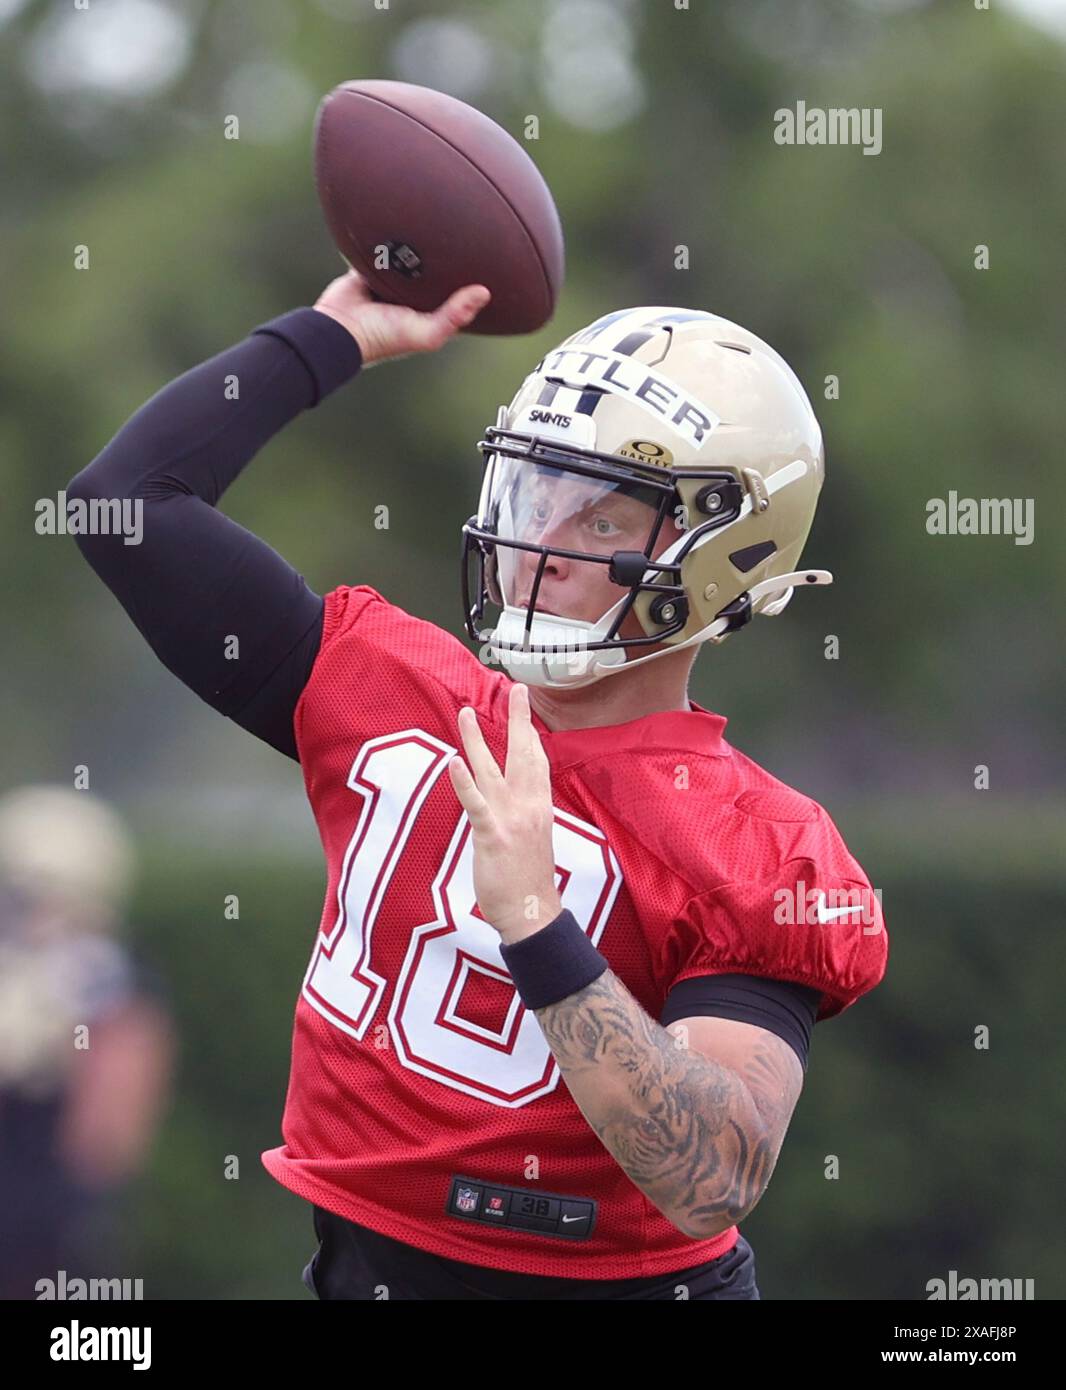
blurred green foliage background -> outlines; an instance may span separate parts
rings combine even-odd
[[[661,0],[395,0],[383,11],[368,0],[94,0],[89,8],[0,0],[0,304],[0,541],[5,627],[0,790],[30,780],[69,781],[75,763],[132,819],[144,857],[132,929],[140,951],[166,978],[183,1045],[173,1102],[150,1163],[124,1211],[125,1258],[151,1297],[303,1297],[298,1271],[313,1249],[309,1209],[265,1176],[257,1152],[278,1142],[292,1011],[320,911],[325,874],[297,768],[202,705],[161,668],[68,539],[35,534],[34,502],[58,491],[164,382],[317,291],[342,268],[320,220],[310,172],[310,128],[317,99],[345,78],[383,76],[437,86],[481,107],[520,139],[527,116],[539,116],[540,140],[527,146],[553,188],[567,233],[568,279],[554,322],[528,339],[462,339],[438,355],[379,366],[287,429],[226,494],[224,509],[277,547],[319,589],[368,581],[401,606],[459,632],[458,529],[477,501],[480,433],[546,348],[604,311],[644,303],[705,307],[750,327],[786,354],[809,390],[827,437],[827,483],[804,561],[832,569],[837,582],[699,658],[692,697],[728,716],[734,744],[827,806],[883,897],[893,951],[885,983],[840,1020],[816,1030],[806,1088],[769,1193],[748,1223],[764,1298],[924,1298],[927,1280],[948,1275],[1035,1278],[1038,1298],[1066,1296],[1059,1175],[1066,1051],[1056,1013],[1063,960],[1062,684],[1064,339],[1066,45],[1004,3],[985,13],[957,0],[694,0],[686,11]],[[775,109],[811,105],[883,108],[884,150],[775,145]],[[926,503],[948,494],[1035,499],[1035,541],[927,534]],[[241,1157],[240,1181],[223,1180],[227,1154]],[[221,915],[229,893],[241,897],[240,922]],[[74,270],[77,244],[90,247],[90,270]],[[824,1179],[826,1155],[840,1156],[840,1179]],[[223,139],[224,119],[237,114],[241,138]],[[826,634],[840,638],[839,660],[824,659]],[[974,790],[976,766],[989,767],[989,790]],[[991,1028],[990,1050],[973,1047],[979,1025]],[[389,530],[373,527],[378,505],[390,507]]]

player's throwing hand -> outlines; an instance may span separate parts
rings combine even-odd
[[[506,770],[502,772],[484,741],[474,709],[466,705],[459,711],[458,722],[469,766],[457,755],[448,763],[452,785],[471,823],[474,848],[474,889],[480,912],[509,945],[551,923],[563,910],[555,879],[552,840],[553,813],[549,762],[531,720],[528,689],[517,681],[510,690]]]
[[[314,305],[316,310],[333,318],[349,331],[359,345],[364,367],[380,361],[439,349],[471,321],[491,298],[491,292],[483,285],[467,285],[457,290],[433,312],[424,312],[375,299],[364,277],[355,270],[350,270],[328,284]]]

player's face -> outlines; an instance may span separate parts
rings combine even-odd
[[[619,550],[644,551],[655,515],[655,502],[617,491],[612,484],[592,479],[561,476],[557,474],[542,477],[524,491],[515,517],[517,538],[556,548],[609,556]],[[625,590],[610,581],[607,565],[549,554],[535,601],[537,611],[594,623],[624,595]],[[516,552],[515,603],[527,608],[540,560],[537,552]],[[656,558],[682,534],[668,515],[651,552]],[[622,626],[621,635],[640,636],[641,628],[631,612]]]

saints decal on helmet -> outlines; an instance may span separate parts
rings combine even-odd
[[[574,687],[704,641],[720,642],[757,614],[778,615],[799,585],[831,583],[828,571],[797,569],[825,473],[821,430],[801,383],[781,356],[751,332],[708,312],[646,306],[608,314],[565,340],[538,363],[479,443],[485,466],[478,512],[463,526],[463,594],[467,632],[516,679],[529,684]],[[605,592],[605,610],[597,615],[574,616],[572,575],[590,578],[589,590]],[[486,619],[488,605],[499,611],[493,622]]]

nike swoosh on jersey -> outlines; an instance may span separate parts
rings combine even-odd
[[[818,923],[823,924],[837,919],[844,915],[863,911],[862,904],[857,904],[829,909],[824,891],[820,891],[816,903],[816,916]]]

